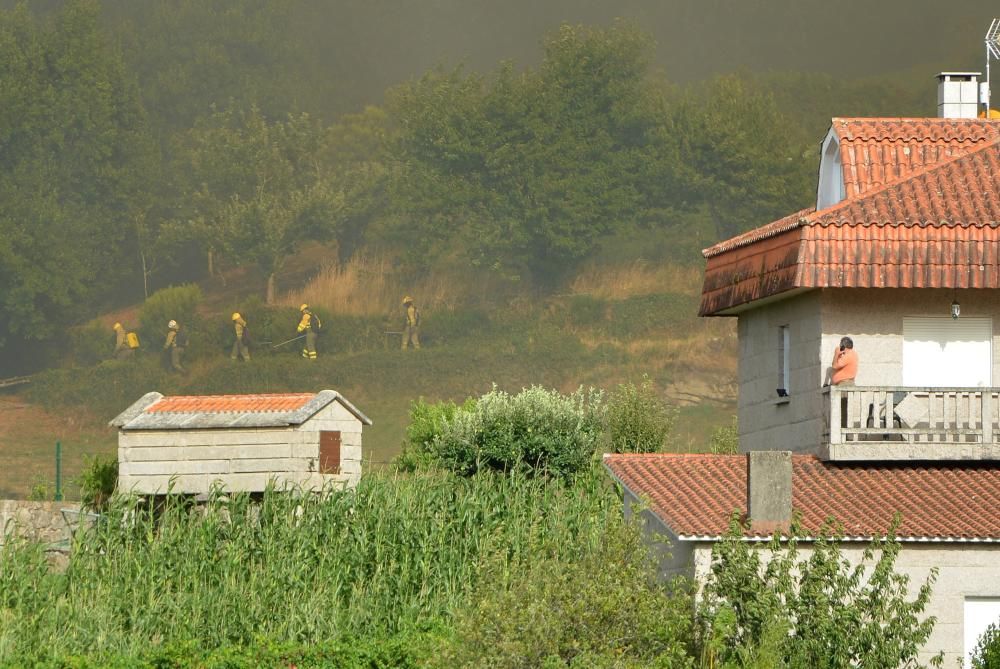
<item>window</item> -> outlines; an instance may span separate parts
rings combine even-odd
[[[1000,618],[1000,599],[994,598],[966,598],[964,605],[963,626],[964,650],[963,667],[967,668],[971,667],[970,659],[980,637],[989,625],[997,623]]]
[[[903,322],[903,385],[919,387],[988,387],[992,385],[992,319],[968,317],[953,319],[947,316],[936,317],[904,317]]]
[[[790,390],[790,330],[788,325],[783,325],[778,328],[778,371],[777,388],[785,390],[786,395]]]
[[[834,205],[845,199],[845,193],[842,164],[839,143],[831,131],[825,140],[822,154],[817,195],[817,209],[820,210]]]

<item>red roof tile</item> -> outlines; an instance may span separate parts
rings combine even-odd
[[[831,129],[839,140],[847,198],[859,196],[927,167],[964,154],[1000,139],[1000,122],[982,119],[913,118],[833,118]]]
[[[906,464],[870,463],[851,465],[824,462],[812,455],[793,455],[792,502],[806,532],[815,534],[830,517],[840,522],[847,538],[866,538],[885,534],[897,512],[902,516],[897,536],[907,539],[953,540],[1000,540],[1000,467],[990,464],[932,464],[915,466]],[[717,537],[726,533],[732,513],[746,514],[746,455],[690,455],[656,454],[648,455],[605,455],[605,465],[632,493],[649,500],[650,508],[674,534],[684,538]],[[752,531],[749,536],[767,536]]]
[[[699,314],[710,315],[794,289],[834,287],[1000,288],[1000,262],[997,257],[1000,244],[1000,139],[900,179],[884,187],[817,212],[800,212],[705,250],[708,261]],[[773,250],[779,239],[784,251],[779,257]]]
[[[231,412],[248,413],[293,411],[301,408],[317,395],[310,393],[289,394],[225,395],[207,396],[182,396],[164,397],[145,409],[145,413],[222,413]]]

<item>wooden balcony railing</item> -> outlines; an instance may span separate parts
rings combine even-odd
[[[997,411],[1000,388],[944,388],[833,386],[829,388],[829,402],[825,425],[830,445],[863,442],[894,442],[948,444],[992,444],[999,431]]]

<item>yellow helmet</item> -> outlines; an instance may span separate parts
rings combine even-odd
[[[308,305],[309,304],[303,303],[300,307],[300,312],[304,312],[305,311],[309,308]]]
[[[410,303],[414,300],[409,296],[405,296],[402,301],[402,304],[406,305],[404,304]]]
[[[113,326],[113,330],[120,330],[124,328],[120,322],[115,322]]]
[[[240,319],[242,317],[241,316],[239,312],[234,312],[232,315],[232,321],[236,321]]]

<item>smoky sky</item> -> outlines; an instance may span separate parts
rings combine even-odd
[[[330,67],[330,73],[352,81],[353,95],[374,102],[385,88],[438,65],[451,66],[463,63],[471,70],[488,70],[504,59],[529,66],[540,58],[542,36],[564,22],[604,25],[623,18],[651,34],[656,42],[656,63],[672,81],[687,82],[730,71],[812,71],[850,78],[926,68],[929,77],[940,70],[983,69],[982,39],[993,13],[1000,13],[1000,6],[984,0],[964,0],[942,3],[937,0],[613,0],[341,0],[299,6],[297,18],[302,37],[318,46],[322,66]]]

